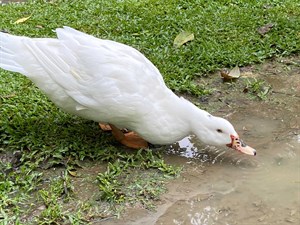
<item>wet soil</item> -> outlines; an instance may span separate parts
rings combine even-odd
[[[262,64],[242,68],[242,77],[234,83],[222,83],[219,74],[215,74],[208,79],[202,79],[198,81],[216,89],[213,94],[204,98],[192,100],[214,114],[225,117],[231,121],[242,138],[251,146],[257,150],[257,157],[244,155],[229,149],[217,147],[205,146],[192,137],[186,138],[180,142],[166,148],[166,159],[170,164],[184,165],[184,170],[180,178],[171,181],[168,185],[168,192],[162,196],[155,211],[138,208],[127,209],[124,215],[118,220],[113,219],[100,222],[105,225],[120,224],[152,224],[167,225],[171,224],[180,225],[190,224],[194,225],[233,224],[300,224],[300,68],[300,56],[294,56],[289,58],[277,59]],[[269,94],[261,101],[257,96],[258,92],[252,93],[247,82],[253,82],[258,80],[264,80],[259,90],[263,91],[271,87]]]

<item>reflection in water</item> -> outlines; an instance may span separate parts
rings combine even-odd
[[[209,145],[204,146],[200,143],[198,143],[195,137],[191,136],[189,136],[174,144],[169,146],[169,148],[165,150],[167,154],[174,154],[182,156],[187,158],[200,160],[202,162],[209,162],[207,161],[214,163],[216,159],[217,158],[225,153],[225,151],[224,150],[220,150],[213,146],[207,146]],[[214,157],[212,158],[210,153],[214,153]]]
[[[257,167],[257,160],[248,156],[231,149],[227,147],[219,147],[204,145],[200,142],[193,136],[189,136],[174,144],[169,146],[166,150],[166,154],[173,154],[178,155],[184,157],[188,159],[195,160],[199,161],[203,163],[212,164],[221,163],[238,165],[241,167]]]
[[[190,223],[193,225],[209,225],[213,224],[211,222],[212,220],[217,222],[219,218],[218,217],[219,212],[218,209],[210,206],[205,206],[207,207],[204,207],[202,212],[200,213],[198,212],[193,215],[194,214],[188,214],[188,215],[190,219]]]
[[[195,148],[193,142],[191,141],[192,137],[190,136],[189,136],[174,144],[169,146],[168,150],[167,148],[167,153],[177,154],[178,155],[188,158],[197,158],[197,154],[198,150],[196,147]]]

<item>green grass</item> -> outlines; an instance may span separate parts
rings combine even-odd
[[[118,215],[127,204],[138,204],[151,209],[153,204],[165,190],[163,185],[168,178],[176,176],[181,170],[165,163],[161,155],[150,150],[146,152],[129,152],[119,147],[110,134],[101,132],[96,124],[64,113],[58,109],[25,77],[1,70],[0,77],[0,224],[30,224],[34,223],[55,224],[69,223],[74,224],[85,224],[96,218],[100,219]],[[99,37],[115,40],[135,47],[147,56],[161,71],[168,86],[178,92],[185,92],[197,96],[209,93],[211,87],[199,86],[195,80],[200,77],[208,76],[212,72],[224,67],[241,66],[261,62],[268,58],[298,53],[300,49],[300,2],[289,0],[240,1],[236,0],[202,1],[145,1],[131,0],[117,1],[109,0],[95,1],[89,0],[68,1],[35,1],[22,4],[12,4],[0,6],[0,29],[14,34],[35,37],[55,37],[53,29],[66,25]],[[81,201],[76,183],[80,178],[85,185],[95,185],[97,190],[95,199],[85,202]],[[86,169],[81,163],[91,159],[94,164],[104,165],[104,169],[97,171],[96,177],[88,174],[73,178],[71,171],[76,170],[79,174]],[[249,80],[246,87],[253,96],[263,99],[267,93],[263,83],[258,80]],[[177,49],[173,45],[173,39],[183,30],[193,32],[196,38]],[[273,23],[274,27],[262,37],[256,30],[268,23]],[[52,173],[48,176],[44,175],[52,168],[61,170],[62,174]],[[25,23],[15,24],[14,21],[32,15]],[[83,180],[84,176],[91,180]]]

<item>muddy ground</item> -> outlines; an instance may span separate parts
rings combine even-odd
[[[107,225],[118,224],[154,224],[165,225],[169,224],[182,225],[244,224],[300,224],[300,88],[300,56],[294,56],[287,58],[280,58],[258,65],[242,68],[242,77],[234,83],[223,83],[218,73],[208,78],[199,80],[200,84],[208,85],[217,89],[209,96],[194,100],[214,114],[225,117],[233,123],[241,137],[250,145],[257,150],[257,157],[252,157],[227,149],[205,146],[192,137],[166,148],[166,159],[170,164],[184,164],[184,170],[180,178],[170,181],[168,185],[168,191],[157,203],[155,212],[139,208],[128,208],[119,220],[111,219],[93,224],[103,224]],[[265,81],[260,84],[259,91],[253,93],[249,83],[257,81]],[[268,93],[260,99],[259,94]]]

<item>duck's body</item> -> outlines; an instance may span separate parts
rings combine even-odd
[[[200,139],[206,142],[207,124],[214,123],[212,119],[217,118],[225,124],[226,128],[231,129],[232,135],[237,135],[230,123],[220,118],[212,116],[186,100],[175,95],[165,84],[161,75],[158,70],[145,56],[135,49],[126,45],[112,41],[99,39],[68,27],[56,29],[58,39],[46,38],[32,38],[15,36],[0,32],[0,67],[7,70],[22,73],[30,79],[59,107],[67,112],[81,117],[99,122],[112,124],[120,128],[127,128],[134,131],[150,143],[157,144],[171,144],[190,134],[204,137]],[[226,143],[231,141],[229,136]]]
[[[188,135],[191,130],[187,129],[183,132],[179,118],[174,114],[170,114],[169,110],[178,112],[186,107],[180,104],[184,101],[167,88],[157,68],[142,54],[130,46],[107,40],[102,40],[67,27],[56,30],[59,39],[18,37],[2,33],[1,44],[7,48],[1,54],[1,68],[24,74],[29,78],[59,107],[69,113],[88,119],[104,123],[110,123],[120,128],[127,128],[136,132],[145,139],[154,144],[167,144],[172,143]]]

